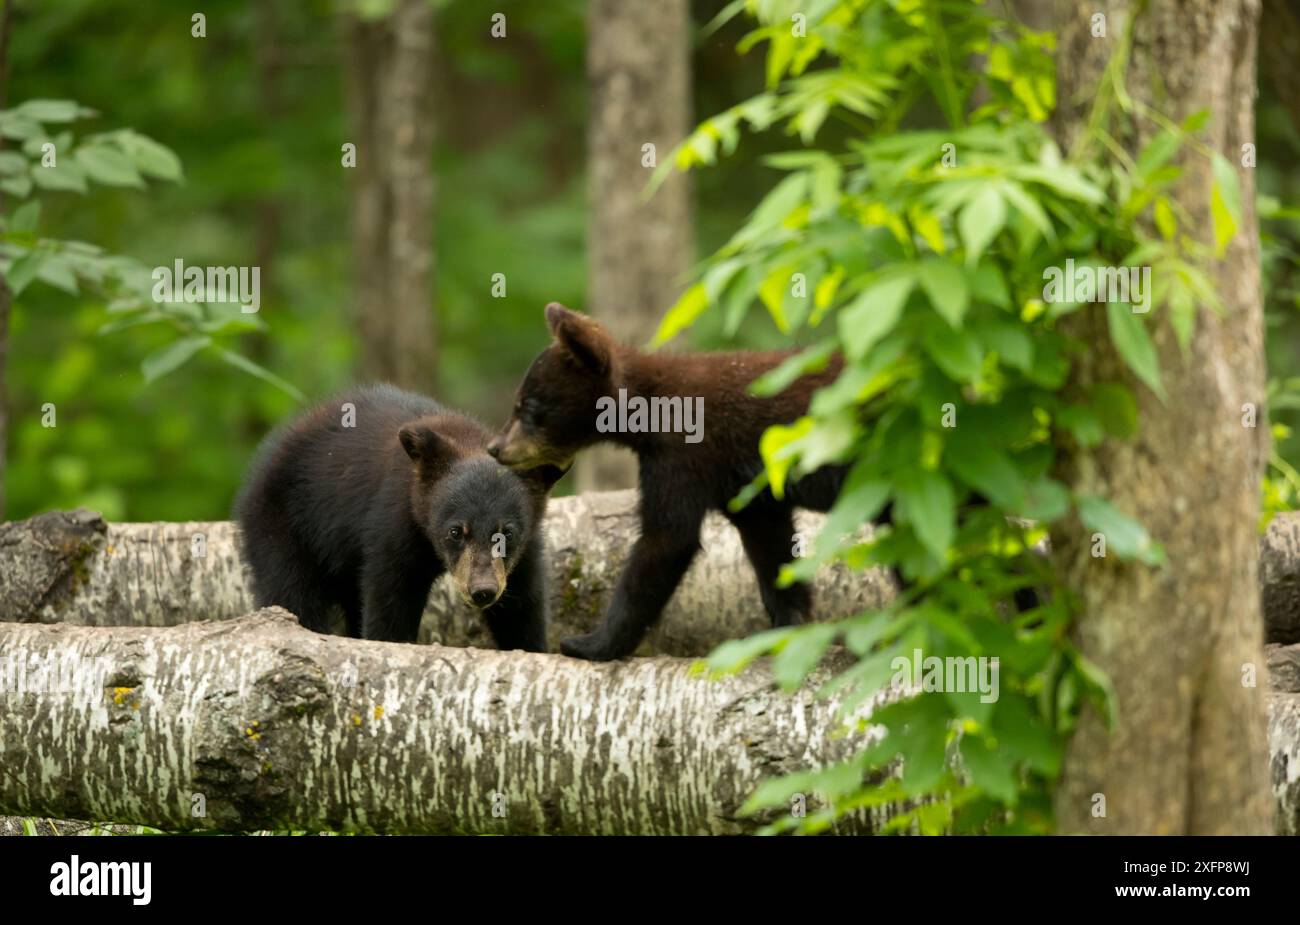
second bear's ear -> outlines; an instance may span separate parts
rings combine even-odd
[[[606,331],[593,319],[572,311],[557,303],[550,303],[546,308],[546,318],[550,331],[560,346],[584,367],[600,376],[609,373],[613,344]]]
[[[428,468],[445,464],[451,454],[452,448],[445,438],[426,425],[403,425],[398,435],[402,447],[410,458]]]

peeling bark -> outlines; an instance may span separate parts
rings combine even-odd
[[[22,522],[0,524],[0,621],[62,623],[107,626],[168,626],[203,619],[231,619],[252,610],[251,588],[238,554],[236,527],[230,522],[106,524],[90,511],[45,514]],[[593,631],[602,618],[627,553],[639,529],[635,492],[613,492],[552,499],[544,526],[552,556],[549,641],[556,648],[561,637]],[[726,639],[742,637],[768,627],[756,580],[734,529],[719,515],[710,515],[701,538],[702,550],[656,627],[637,651],[643,655],[701,656]],[[892,592],[891,578],[882,570],[856,572],[837,566],[822,570],[815,587],[815,616],[819,619],[843,618],[884,602]],[[479,615],[456,596],[448,583],[439,581],[432,590],[421,631],[421,642],[492,647],[491,639]],[[802,513],[796,524],[808,537],[814,535],[823,518]]]
[[[278,607],[230,621],[196,623],[165,629],[0,624],[0,680],[10,692],[0,698],[0,813],[109,820],[173,829],[294,829],[401,833],[731,834],[751,831],[757,823],[740,817],[739,808],[762,778],[842,760],[865,743],[861,736],[843,736],[836,703],[812,695],[824,672],[794,694],[779,693],[763,665],[717,681],[693,673],[690,660],[662,658],[595,664],[548,655],[368,642],[310,633]],[[29,667],[24,691],[14,692],[17,665],[58,665],[63,683],[41,682]],[[844,820],[840,832],[869,832],[874,820],[865,815]]]

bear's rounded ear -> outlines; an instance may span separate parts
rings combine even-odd
[[[449,448],[445,439],[431,428],[426,425],[404,425],[399,431],[398,437],[404,450],[414,462],[430,463],[444,459]]]
[[[592,318],[572,311],[557,303],[550,303],[546,309],[547,324],[558,345],[582,366],[599,375],[605,375],[609,372],[613,343],[604,328]]]
[[[544,312],[547,324],[550,331],[554,336],[558,336],[558,329],[566,318],[575,314],[568,308],[557,302],[552,302],[546,305]]]

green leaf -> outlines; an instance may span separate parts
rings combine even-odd
[[[1222,257],[1228,244],[1235,235],[1241,219],[1241,199],[1239,179],[1236,172],[1229,161],[1220,153],[1214,152],[1211,158],[1213,177],[1211,196],[1211,214],[1216,247],[1216,255]]]
[[[37,277],[42,265],[49,255],[49,251],[43,250],[32,250],[13,261],[4,277],[14,297],[17,298],[30,282]]]
[[[951,446],[944,456],[947,466],[971,487],[982,493],[1004,510],[1018,510],[1024,500],[1025,486],[1018,469],[1006,454],[990,445],[986,435],[969,433],[959,425],[951,439]]]
[[[19,154],[11,151],[0,151],[0,174],[9,175],[26,174],[28,167],[28,162],[26,158]]]
[[[901,316],[904,305],[915,284],[915,277],[909,273],[896,275],[872,284],[839,313],[839,332],[848,356],[856,360],[861,360],[873,346],[893,329]]]
[[[1106,499],[1095,496],[1081,496],[1076,499],[1080,519],[1086,529],[1103,534],[1108,552],[1112,550],[1123,559],[1135,559],[1150,565],[1160,565],[1164,560],[1163,550],[1150,537],[1142,526],[1137,521],[1114,508]]]
[[[794,460],[789,447],[812,431],[816,421],[810,417],[804,417],[799,419],[790,426],[778,425],[769,426],[760,437],[760,453],[769,477],[772,494],[779,499],[784,496],[785,481]]]
[[[85,193],[87,189],[84,171],[65,157],[57,159],[55,166],[33,165],[31,171],[32,178],[36,186],[42,189],[57,191],[70,191]]]
[[[117,134],[116,139],[118,143],[137,169],[143,174],[165,180],[178,182],[184,178],[181,161],[171,149],[144,135],[128,130]]]
[[[1137,433],[1138,414],[1136,402],[1130,390],[1118,383],[1100,383],[1091,390],[1090,403],[1106,432],[1119,439],[1128,439]]]
[[[977,380],[980,376],[983,360],[982,348],[976,337],[970,332],[958,331],[941,324],[933,324],[923,334],[923,343],[928,353],[943,372],[956,381],[969,383]]]
[[[15,112],[0,112],[0,136],[17,140],[24,140],[43,135],[43,130],[39,122]]]
[[[1136,164],[1136,169],[1139,176],[1146,179],[1157,169],[1169,161],[1177,152],[1180,146],[1180,136],[1172,130],[1165,130],[1155,136],[1139,155]]]
[[[91,110],[84,110],[77,103],[67,100],[33,99],[23,102],[12,111],[26,118],[45,123],[57,123],[74,121],[83,114],[87,115],[91,114]]]
[[[973,784],[990,796],[1008,805],[1015,805],[1018,797],[1018,781],[1014,766],[1009,760],[1009,756],[1001,752],[983,738],[967,734],[961,738],[959,747],[963,765],[970,774]]]
[[[708,306],[709,302],[704,283],[697,283],[686,290],[665,315],[652,341],[652,346],[658,346],[670,340],[682,331],[690,327]]]
[[[105,185],[127,187],[144,188],[145,184],[132,162],[119,150],[100,144],[79,147],[75,154],[77,164],[82,167],[89,179]]]
[[[31,234],[35,232],[38,226],[41,205],[39,201],[34,200],[21,206],[15,210],[9,220],[9,231]]]
[[[992,321],[980,325],[976,330],[984,346],[997,354],[1006,365],[1027,372],[1033,367],[1033,341],[1021,325],[1010,322]]]
[[[1116,348],[1129,367],[1162,401],[1167,398],[1161,378],[1157,354],[1143,323],[1126,302],[1108,302],[1107,309],[1110,334]]]
[[[704,666],[710,671],[722,674],[730,674],[740,671],[757,658],[767,654],[770,650],[795,633],[796,627],[783,627],[763,631],[741,639],[730,640],[721,644],[710,653],[704,661]]]
[[[954,327],[960,327],[968,306],[969,292],[965,275],[961,269],[949,261],[935,258],[924,261],[917,270],[917,278],[935,310]]]
[[[66,253],[55,252],[50,252],[47,258],[41,264],[37,272],[37,278],[44,282],[69,294],[74,296],[79,294],[79,288],[73,262]]]
[[[983,262],[970,272],[970,288],[977,300],[1003,308],[1011,308],[1011,297],[1005,278],[997,265],[990,262]]]
[[[198,352],[211,344],[212,338],[205,336],[192,336],[179,339],[163,347],[151,354],[143,360],[141,366],[146,382],[152,382],[176,369]]]
[[[962,209],[958,219],[958,226],[966,251],[967,264],[974,267],[980,256],[1001,230],[1006,218],[1006,205],[1000,193],[994,186],[987,186]]]
[[[792,690],[798,687],[812,670],[818,665],[826,650],[835,640],[840,630],[833,624],[813,624],[801,627],[788,639],[773,658],[771,667],[774,680],[785,690]]]
[[[1021,516],[1044,524],[1058,519],[1068,513],[1070,496],[1068,490],[1058,482],[1047,478],[1042,478],[1027,485],[1024,502],[1019,512]]]
[[[218,348],[218,355],[224,362],[247,373],[263,380],[300,402],[305,400],[303,394],[291,384],[267,370],[258,364],[237,353],[224,348]]]
[[[1108,676],[1100,668],[1078,652],[1073,652],[1072,661],[1084,684],[1085,689],[1103,710],[1107,729],[1112,731],[1118,726],[1118,696]]]
[[[32,181],[30,177],[26,175],[6,177],[0,184],[0,189],[9,194],[19,198],[24,198],[31,192],[32,186]]]
[[[838,348],[838,343],[833,340],[827,340],[798,352],[784,360],[781,364],[769,370],[751,383],[748,390],[751,395],[766,397],[779,394],[805,374],[822,371],[827,367],[830,358]]]
[[[909,523],[926,549],[942,562],[946,560],[955,530],[955,502],[953,490],[946,478],[935,471],[915,469],[900,475],[896,491],[900,518]]]

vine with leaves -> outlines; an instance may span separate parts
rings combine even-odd
[[[789,479],[831,463],[848,466],[846,481],[810,553],[787,566],[781,580],[807,579],[826,563],[894,567],[907,587],[890,605],[836,623],[777,629],[723,645],[705,663],[712,672],[734,671],[765,654],[780,685],[796,687],[837,643],[857,657],[822,688],[864,737],[864,748],[844,764],[769,780],[751,797],[747,810],[772,817],[768,831],[822,832],[841,814],[890,805],[889,831],[1049,832],[1052,789],[1079,709],[1089,699],[1113,721],[1116,708],[1108,680],[1070,644],[1071,600],[1036,549],[1053,523],[1070,516],[1106,540],[1108,554],[1159,568],[1164,553],[1139,524],[1102,497],[1074,493],[1053,475],[1062,442],[1090,448],[1137,432],[1137,404],[1125,383],[1104,381],[1083,394],[1067,394],[1067,376],[1078,345],[1057,322],[1086,303],[1045,299],[1044,272],[1052,267],[1152,267],[1151,311],[1166,313],[1185,348],[1200,306],[1220,310],[1213,284],[1199,268],[1209,258],[1169,190],[1181,174],[1176,155],[1212,158],[1214,246],[1220,256],[1240,221],[1239,191],[1231,164],[1196,140],[1208,112],[1177,124],[1135,106],[1123,91],[1127,38],[1112,61],[1077,149],[1063,153],[1044,126],[1055,107],[1054,37],[1000,17],[975,0],[736,0],[708,28],[745,14],[758,21],[739,51],[766,44],[767,90],[700,124],[658,172],[696,169],[735,151],[744,132],[786,131],[803,145],[765,160],[784,175],[667,314],[656,339],[663,343],[711,311],[734,333],[757,304],[801,350],[751,386],[755,394],[773,394],[840,354],[845,365],[837,380],[814,395],[805,418],[767,430],[760,444],[766,470],[732,505],[768,488],[779,497]],[[998,658],[1000,696],[899,686],[894,665],[919,651],[939,659]],[[1141,385],[1163,396],[1159,364],[1142,315],[1126,302],[1109,302],[1106,311],[1110,339]],[[1160,129],[1134,159],[1107,133],[1116,118],[1156,120]],[[820,795],[820,808],[804,816],[776,811],[809,792]],[[1011,604],[1018,589],[1041,588],[1038,606],[1020,612]],[[879,518],[888,504],[891,520],[866,541],[858,528]],[[843,126],[834,145],[820,145],[830,119]]]

